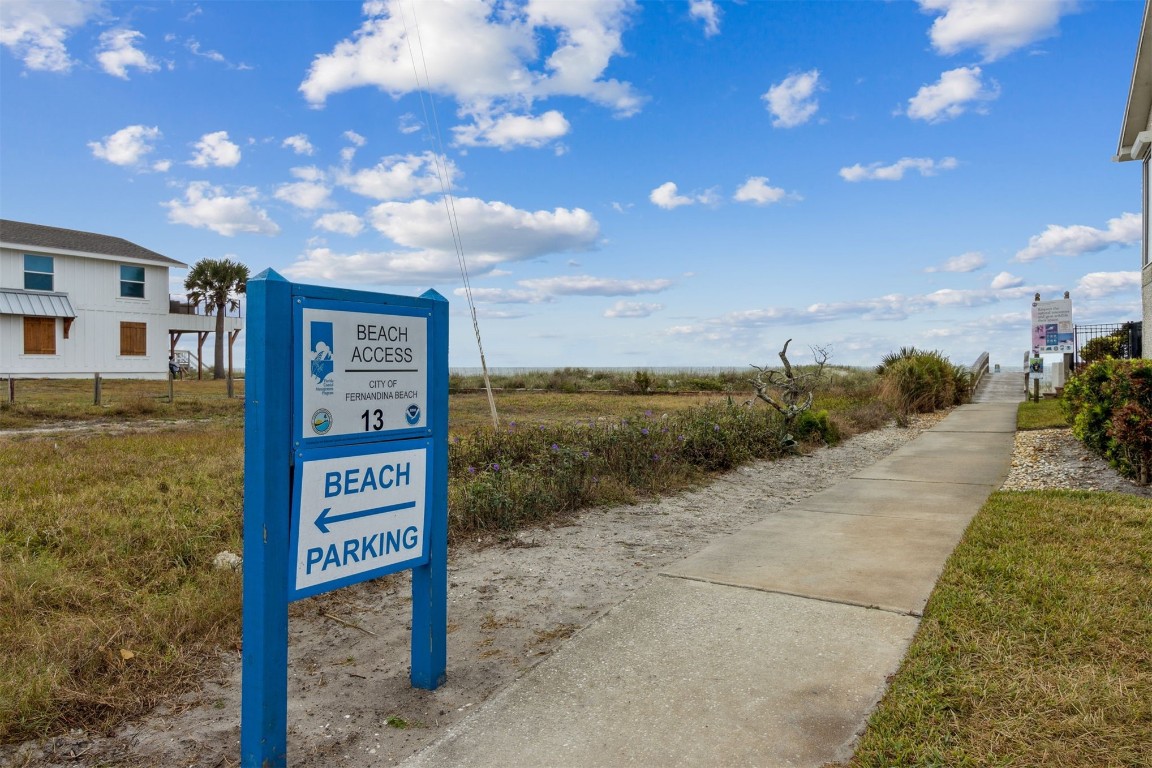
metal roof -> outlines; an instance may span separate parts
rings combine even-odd
[[[0,243],[14,248],[51,249],[137,259],[170,266],[187,267],[184,263],[155,252],[119,237],[3,219],[0,219]]]
[[[34,292],[15,289],[0,289],[0,314],[29,316],[74,318],[77,316],[66,293],[58,293]]]

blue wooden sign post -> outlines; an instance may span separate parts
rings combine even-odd
[[[405,569],[412,569],[411,684],[433,690],[445,679],[447,618],[447,420],[448,414],[447,301],[433,290],[415,298],[290,283],[270,269],[248,280],[248,340],[246,366],[244,550],[241,765],[254,768],[286,765],[288,602]]]

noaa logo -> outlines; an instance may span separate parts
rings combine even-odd
[[[408,424],[411,425],[415,425],[419,422],[421,414],[420,407],[416,404],[410,404],[404,413]]]
[[[321,408],[314,412],[311,422],[311,426],[314,432],[319,435],[323,435],[330,431],[332,424],[332,414],[326,409]]]

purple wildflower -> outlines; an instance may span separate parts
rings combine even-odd
[[[641,429],[641,434],[645,436],[649,435],[649,431],[646,427]]]
[[[476,470],[474,466],[468,466],[467,470],[469,474],[475,474]]]
[[[493,463],[491,466],[493,470],[497,472],[500,471],[500,465],[497,463]]]

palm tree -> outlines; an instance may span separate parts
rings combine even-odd
[[[215,310],[216,320],[214,378],[224,378],[224,321],[226,309],[236,309],[239,304],[239,295],[245,293],[249,271],[247,266],[227,259],[202,259],[193,265],[184,283],[189,301],[194,305],[204,304],[209,313]]]

